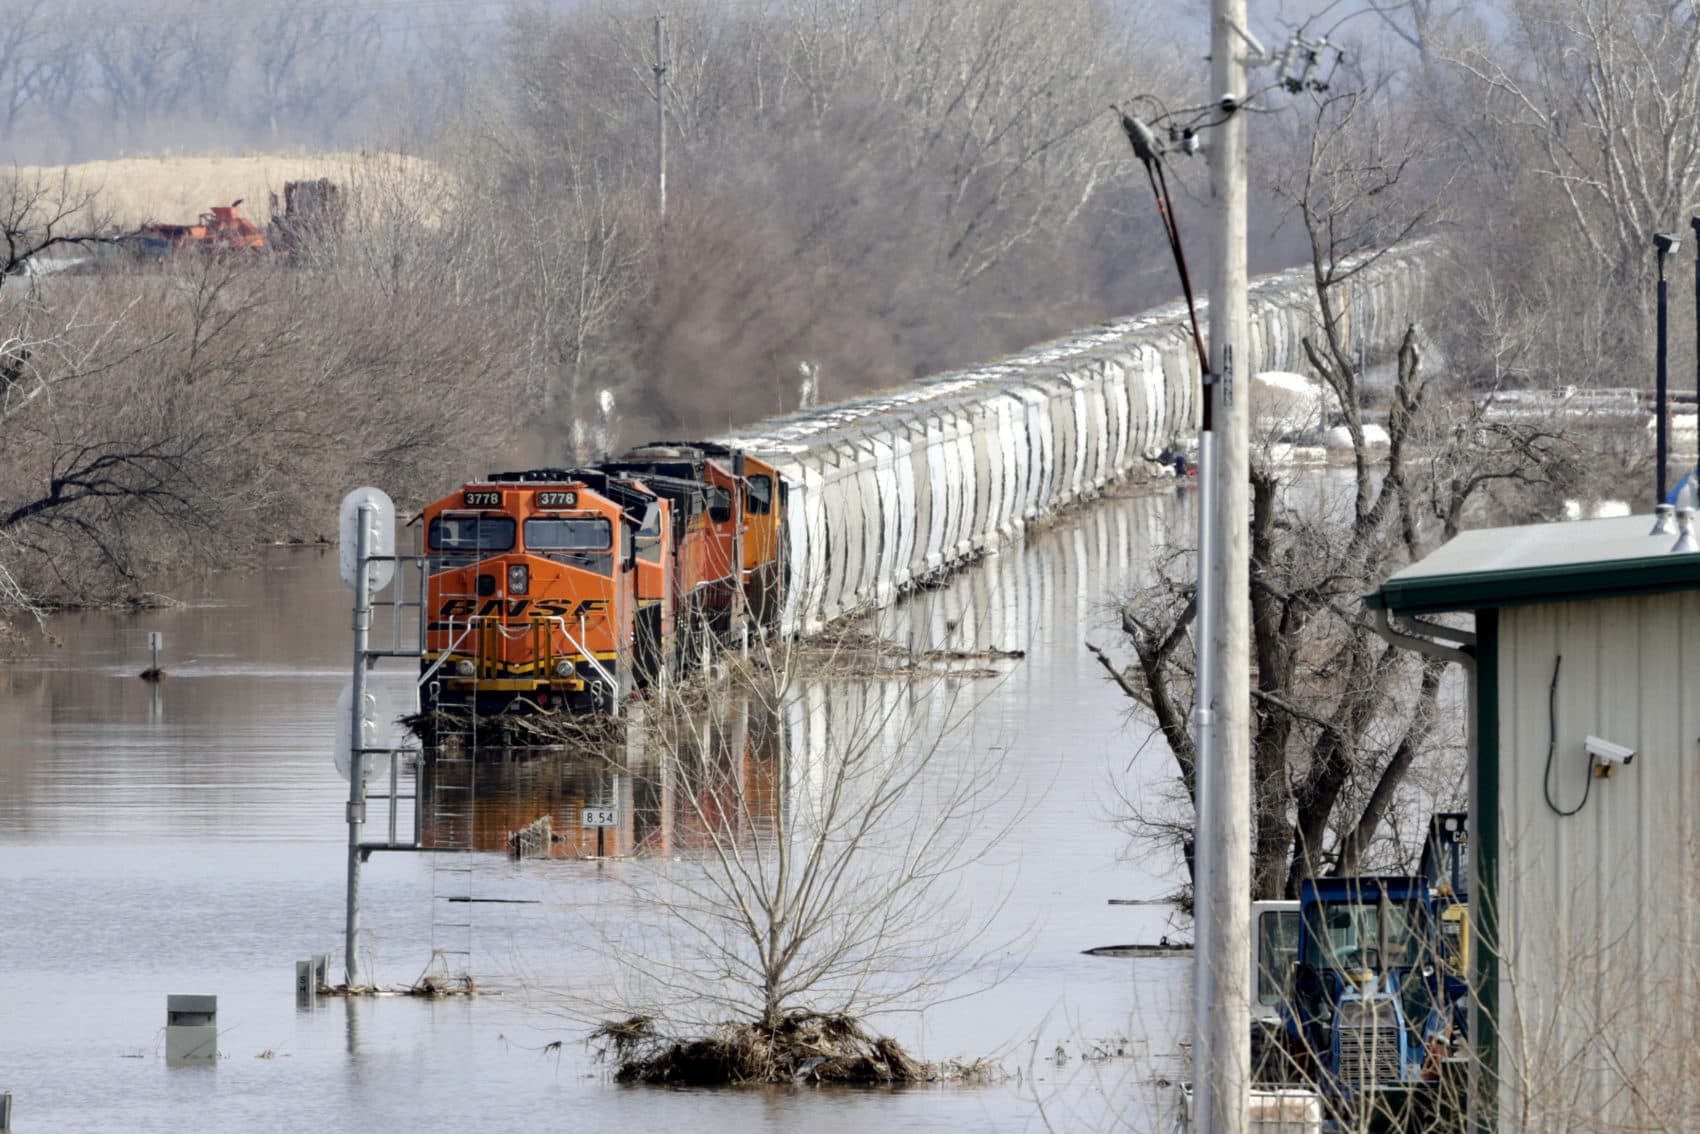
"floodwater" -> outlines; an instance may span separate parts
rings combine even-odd
[[[183,608],[132,615],[81,613],[54,622],[60,645],[38,645],[0,675],[0,1091],[13,1093],[15,1131],[555,1130],[565,1127],[763,1131],[1164,1129],[1189,1004],[1187,959],[1084,956],[1090,946],[1155,942],[1173,930],[1163,905],[1109,904],[1158,898],[1174,889],[1179,866],[1163,853],[1133,851],[1114,817],[1129,805],[1158,806],[1170,760],[1082,644],[1115,641],[1109,602],[1148,571],[1169,527],[1190,521],[1191,497],[1169,494],[1103,501],[917,597],[887,628],[922,647],[1025,649],[1025,659],[992,663],[998,674],[947,683],[972,713],[949,727],[955,760],[985,758],[1004,781],[982,821],[1009,834],[960,876],[970,913],[941,908],[939,918],[991,918],[981,936],[999,951],[1003,980],[980,994],[874,1020],[925,1059],[993,1057],[1008,1075],[992,1085],[869,1090],[783,1089],[695,1091],[617,1086],[588,1048],[582,1009],[612,977],[603,954],[626,922],[655,916],[631,902],[630,860],[597,861],[579,809],[607,803],[621,812],[602,849],[617,856],[638,843],[689,859],[678,810],[603,768],[528,757],[485,764],[458,803],[443,776],[421,792],[426,834],[440,845],[475,842],[473,853],[375,853],[364,870],[362,956],[378,984],[408,986],[430,968],[470,972],[480,995],[430,1000],[400,997],[294,1004],[294,962],[324,952],[342,977],[347,784],[333,765],[333,709],[349,670],[349,601],[331,553],[280,549],[257,572],[211,580]],[[165,997],[176,992],[217,995],[220,1060],[212,1067],[168,1067],[164,1055]],[[815,710],[741,724],[742,734],[806,754]],[[545,814],[556,824],[553,856],[516,862],[505,853],[506,834]],[[167,679],[155,687],[141,681],[149,631],[162,631]],[[410,676],[397,663],[377,675],[396,705],[410,697]],[[372,803],[367,838],[380,837],[386,808]],[[456,894],[503,900],[451,904]]]

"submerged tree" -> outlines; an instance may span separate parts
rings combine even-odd
[[[836,645],[762,645],[749,660],[732,659],[727,682],[654,696],[645,721],[651,782],[636,789],[669,810],[669,845],[642,847],[625,874],[642,915],[608,944],[621,972],[618,999],[596,1009],[622,1017],[599,1028],[626,1079],[669,1082],[911,1080],[931,1074],[892,1041],[865,1030],[871,1015],[914,1010],[983,988],[997,976],[1006,943],[985,938],[1002,899],[972,900],[965,890],[965,871],[1000,843],[1012,815],[998,756],[960,743],[968,710],[943,677],[909,669],[868,668],[866,652],[842,639]]]

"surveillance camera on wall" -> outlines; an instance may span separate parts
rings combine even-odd
[[[1627,765],[1632,761],[1636,753],[1633,748],[1603,739],[1589,734],[1585,739],[1586,750],[1594,762],[1596,774],[1602,777],[1609,777],[1615,766],[1620,764]]]

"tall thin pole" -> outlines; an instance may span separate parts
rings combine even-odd
[[[1214,132],[1209,154],[1214,235],[1209,302],[1209,352],[1211,369],[1201,430],[1200,603],[1200,685],[1196,701],[1198,824],[1195,846],[1194,1067],[1193,1129],[1204,1134],[1243,1134],[1247,1130],[1250,1051],[1249,963],[1250,902],[1249,473],[1246,354],[1247,302],[1246,217],[1246,114],[1233,111],[1246,92],[1244,63],[1245,0],[1211,0],[1211,95],[1230,111]]]
[[[360,894],[361,842],[365,808],[365,707],[367,663],[372,615],[370,598],[371,583],[368,559],[374,510],[371,505],[362,503],[358,509],[355,539],[356,557],[355,595],[352,624],[354,638],[349,766],[349,797],[347,806],[348,842],[345,936],[345,961],[346,983],[352,989],[361,985],[356,943],[360,926]]]
[[[1695,350],[1696,366],[1695,399],[1696,421],[1700,425],[1700,216],[1692,216],[1690,224],[1695,236],[1696,249],[1695,270],[1695,319],[1696,331]],[[1700,452],[1696,452],[1694,467],[1690,475],[1690,483],[1696,505],[1700,507]],[[1699,429],[1696,436],[1700,436]]]
[[[1668,285],[1665,274],[1665,260],[1668,243],[1661,237],[1657,244],[1658,277],[1657,290],[1656,397],[1656,504],[1664,504],[1667,498],[1668,431],[1667,328],[1667,301]]]
[[[655,80],[658,214],[664,218],[666,211],[666,137],[664,79],[667,69],[664,24],[664,17],[657,15],[655,19],[655,53],[656,61],[653,69]]]

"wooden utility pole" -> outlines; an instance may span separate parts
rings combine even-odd
[[[1211,0],[1211,97],[1219,102],[1225,121],[1212,131],[1209,160],[1214,235],[1209,290],[1208,329],[1210,367],[1200,436],[1198,684],[1195,715],[1197,763],[1196,784],[1193,1130],[1205,1134],[1245,1134],[1249,1124],[1250,1032],[1250,875],[1249,496],[1246,211],[1246,114],[1239,105],[1246,95],[1244,56],[1248,48],[1245,0]]]
[[[655,19],[655,63],[653,69],[655,80],[657,181],[658,195],[658,214],[664,218],[666,211],[666,124],[664,91],[665,87],[664,79],[667,69],[664,17],[657,15]]]

